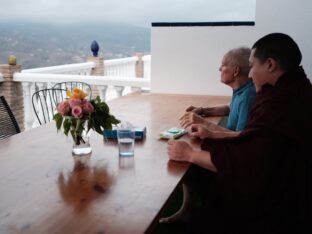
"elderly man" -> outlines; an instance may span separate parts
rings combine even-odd
[[[312,233],[311,225],[312,201],[312,150],[311,146],[312,132],[312,85],[300,65],[302,56],[298,46],[290,36],[280,33],[275,33],[264,36],[253,45],[250,59],[250,75],[254,82],[257,94],[256,101],[250,113],[250,118],[246,127],[238,136],[214,140],[204,140],[200,150],[193,149],[189,144],[183,141],[168,141],[168,157],[173,160],[190,162],[215,173],[215,184],[214,191],[217,195],[213,207],[205,207],[191,217],[195,217],[191,223],[193,233],[200,233],[204,226],[209,233]],[[202,125],[191,125],[192,131],[191,135],[205,138],[206,128]]]
[[[249,70],[249,64],[248,60],[250,55],[250,49],[245,47],[240,47],[228,51],[223,57],[221,65],[219,69],[221,73],[221,82],[229,86],[233,89],[233,94],[230,106],[226,105],[204,108],[191,106],[186,109],[186,113],[179,119],[182,127],[186,128],[193,124],[205,124],[210,130],[210,138],[218,138],[228,136],[234,136],[238,135],[240,131],[244,129],[246,125],[251,107],[254,103],[256,94],[254,85],[252,81],[248,76]],[[228,114],[227,128],[216,125],[203,118],[203,116],[223,116]]]
[[[191,106],[186,109],[186,112],[180,119],[182,127],[186,128],[195,123],[204,124],[209,129],[206,133],[205,137],[214,138],[214,139],[227,136],[236,136],[245,128],[251,107],[255,100],[256,93],[254,85],[252,81],[248,76],[249,72],[249,58],[251,50],[246,47],[239,47],[229,51],[223,56],[220,68],[219,69],[221,78],[221,82],[229,86],[233,89],[233,94],[230,106],[226,105],[204,108]],[[187,182],[182,184],[183,190],[183,202],[181,208],[174,214],[168,217],[161,218],[159,221],[162,223],[167,223],[179,221],[182,221],[188,218],[188,212],[192,207],[191,197],[194,193],[191,185]],[[227,128],[222,127],[208,121],[202,116],[222,116],[224,115],[229,115],[227,123]],[[191,174],[194,178],[198,173],[198,169],[194,167]]]

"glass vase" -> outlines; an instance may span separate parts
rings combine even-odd
[[[91,131],[88,132],[88,135],[84,130],[83,133],[79,140],[77,142],[74,140],[73,139],[72,154],[75,156],[82,156],[90,154],[92,151],[92,149],[90,143],[90,137]]]

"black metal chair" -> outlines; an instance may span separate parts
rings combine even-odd
[[[0,140],[13,135],[21,132],[17,122],[9,106],[4,97],[5,96],[0,96]]]
[[[55,113],[56,108],[57,104],[61,102],[66,99],[66,90],[64,89],[51,88],[49,89],[45,89],[36,91],[32,96],[32,103],[34,111],[40,125],[51,122],[53,120],[53,116]]]
[[[88,99],[90,100],[92,97],[92,91],[91,86],[87,83],[83,82],[70,81],[66,82],[63,82],[57,83],[52,87],[55,89],[59,89],[72,90],[77,87],[78,88],[82,90],[88,94]]]

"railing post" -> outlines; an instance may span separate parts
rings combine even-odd
[[[145,53],[140,53],[138,52],[134,55],[138,57],[138,60],[136,62],[135,69],[136,77],[139,78],[143,78],[144,76],[144,66],[142,58],[143,58],[144,54]]]
[[[5,97],[16,119],[21,130],[22,132],[25,128],[24,127],[24,107],[23,98],[20,98],[23,96],[23,92],[22,85],[20,82],[14,82],[13,79],[13,74],[16,72],[20,72],[21,70],[21,65],[0,64],[0,73],[2,73],[4,81],[0,83],[0,95]]]
[[[95,66],[96,67],[92,68],[91,73],[90,75],[97,76],[103,76],[104,74],[104,58],[100,56],[100,57],[98,56],[99,46],[97,42],[95,41],[93,41],[91,45],[91,50],[93,54],[93,56],[88,57],[87,61],[90,62],[94,62]],[[100,94],[98,88],[95,86],[91,86],[92,90],[92,98],[94,98]]]
[[[104,58],[102,57],[97,57],[92,56],[88,57],[87,61],[90,62],[94,62],[96,67],[92,68],[91,73],[90,75],[99,76],[103,76],[104,74]]]
[[[31,101],[32,97],[32,93],[35,91],[32,92],[31,88],[32,84],[31,82],[23,82],[22,85],[24,92],[24,105],[25,113],[24,111],[25,118],[24,116],[25,122],[25,128],[28,129],[32,128],[33,120],[34,122],[34,117],[32,107],[32,103]]]
[[[97,87],[99,88],[98,89],[100,93],[100,98],[105,101],[106,99],[106,94],[108,87],[107,85],[101,85]]]
[[[91,74],[89,75],[98,76],[103,76],[104,74],[104,58],[102,57],[97,57],[91,56],[86,60],[89,62],[93,62],[95,63],[95,67],[91,69]],[[92,90],[92,98],[95,98],[96,96],[100,96],[100,94],[97,86],[91,86]]]

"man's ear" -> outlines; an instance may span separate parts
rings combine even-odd
[[[239,74],[241,70],[239,66],[235,66],[234,72],[233,76],[234,74],[234,77],[237,77]]]
[[[266,62],[267,62],[267,67],[269,72],[273,72],[277,70],[279,67],[279,65],[276,60],[272,58],[268,58]]]

